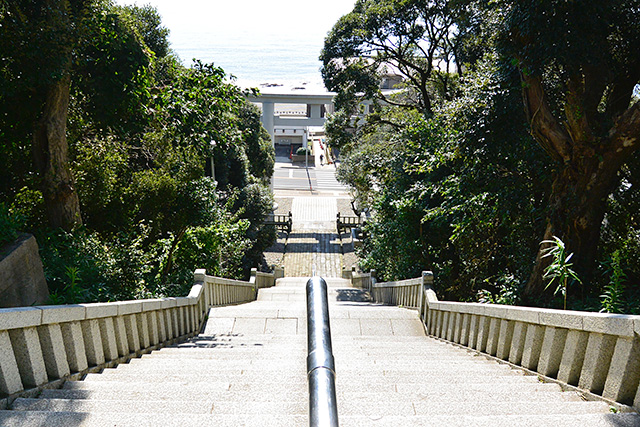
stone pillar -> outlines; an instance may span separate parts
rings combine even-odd
[[[262,102],[262,122],[263,126],[271,136],[271,141],[273,146],[275,144],[274,131],[274,102]]]
[[[471,315],[467,314],[469,313],[465,313],[461,316],[463,316],[461,329],[460,336],[460,344],[464,346],[467,346],[469,342],[470,326]]]
[[[557,376],[562,358],[562,354],[564,349],[567,335],[567,329],[551,327],[552,326],[547,326],[545,330],[542,348],[538,366],[538,372],[550,377],[557,378]]]
[[[456,312],[455,315],[455,323],[454,329],[453,342],[458,343],[460,343],[460,335],[462,319],[463,314]]]
[[[610,399],[630,405],[632,405],[640,382],[640,341],[631,337],[618,337],[603,392],[603,396]]]
[[[479,316],[475,314],[470,314],[469,330],[468,341],[467,347],[473,348],[475,347],[478,334],[478,328]]]
[[[159,310],[155,312],[157,317],[159,340],[162,343],[166,341],[167,341],[167,330],[165,322],[165,314],[166,310]]]
[[[560,366],[557,379],[572,385],[577,386],[582,369],[588,340],[588,333],[576,330],[569,330],[567,336],[563,353],[563,357]]]
[[[22,382],[20,376],[8,331],[0,331],[0,393],[9,395],[23,390]]]
[[[611,362],[611,358],[616,344],[616,337],[597,333],[590,333],[584,360],[584,364],[579,382],[579,387],[590,391],[597,394],[601,394],[604,388],[606,377],[608,373]]]
[[[124,320],[125,326],[128,345],[130,352],[134,353],[141,349],[140,339],[140,335],[138,329],[138,324],[136,319],[137,315],[134,314],[124,316]]]
[[[498,342],[496,356],[497,357],[503,360],[507,360],[509,358],[512,340],[514,329],[514,322],[509,320],[502,319],[500,322],[500,329]]]
[[[490,320],[488,336],[486,350],[487,353],[493,356],[495,356],[497,352],[497,349],[500,331],[500,319],[493,317]]]
[[[115,325],[114,327],[113,317],[106,317],[98,319],[98,320],[103,347],[105,359],[107,362],[115,360],[119,357],[118,347],[116,338]]]
[[[61,325],[63,339],[67,357],[71,372],[80,372],[88,368],[88,364],[81,325],[79,321],[73,321]]]
[[[149,333],[150,345],[155,345],[159,343],[159,335],[157,319],[156,310],[147,313],[147,321],[149,329]]]
[[[524,349],[522,357],[522,366],[531,370],[535,371],[537,370],[543,339],[544,331],[542,326],[533,324],[529,324],[526,333]]]
[[[45,365],[47,373],[50,378],[58,379],[70,374],[70,370],[65,351],[61,328],[59,324],[50,324],[38,327],[38,332],[40,343],[43,353]]]
[[[486,352],[489,333],[490,321],[491,318],[483,315],[478,315],[479,318],[477,332],[477,337],[474,349],[475,349],[481,352]]]
[[[513,332],[511,342],[511,347],[509,351],[509,357],[508,361],[514,364],[518,365],[521,363],[523,354],[527,330],[527,324],[520,322],[516,322],[513,328]]]
[[[82,322],[82,333],[84,341],[87,359],[90,366],[97,366],[105,363],[104,352],[98,319],[90,319]]]
[[[148,327],[147,313],[142,312],[137,314],[136,317],[138,333],[139,333],[141,349],[145,349],[150,347],[149,326]]]
[[[38,335],[37,331],[35,327],[29,327],[9,330],[9,333],[13,349],[18,366],[22,382],[27,387],[35,387],[47,382],[48,378]]]
[[[118,354],[122,357],[126,356],[130,353],[127,334],[124,316],[119,316],[114,319],[116,337],[116,341],[118,350]]]

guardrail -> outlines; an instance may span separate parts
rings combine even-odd
[[[340,234],[345,230],[354,228],[362,225],[362,221],[360,217],[356,216],[343,216],[338,211],[336,218],[336,225],[338,234]]]
[[[371,290],[371,294],[374,301],[386,304],[406,307],[409,308],[419,308],[421,303],[421,291],[423,287],[423,282],[421,278],[393,282],[377,283],[373,284]]]
[[[253,269],[250,281],[246,282],[207,276],[205,270],[197,270],[194,274],[194,284],[188,296],[184,297],[55,306],[46,306],[0,309],[0,409],[4,409],[15,397],[33,394],[46,387],[55,387],[68,379],[77,379],[89,372],[96,372],[106,367],[111,367],[150,351],[197,334],[202,329],[209,307],[255,301],[258,288],[273,286],[275,282],[274,274],[260,273]]]
[[[354,287],[365,289],[371,291],[375,280],[370,273],[359,273],[353,270],[352,270],[350,274],[350,278]],[[343,275],[344,278],[344,272]]]
[[[433,276],[431,272],[423,272],[422,278],[398,282],[373,284],[372,297],[377,302],[414,308],[418,310],[428,333],[432,336],[470,348],[532,371],[557,382],[576,387],[582,391],[640,410],[640,316],[622,315],[474,303],[447,302],[439,301],[432,288]],[[416,289],[419,297],[416,303]]]
[[[285,231],[288,233],[291,233],[292,227],[292,214],[290,211],[287,215],[283,214],[268,214],[265,220],[265,225],[274,225],[278,230]]]
[[[335,364],[332,349],[328,307],[327,285],[324,279],[316,276],[308,280],[306,285],[307,307],[307,338],[308,344],[307,373],[309,385],[309,421],[311,427],[338,427],[337,405],[335,383]]]

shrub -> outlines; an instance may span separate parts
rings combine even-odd
[[[23,218],[19,215],[13,213],[8,209],[4,203],[0,203],[0,247],[4,246],[7,243],[11,242],[17,238],[19,229],[23,226]]]

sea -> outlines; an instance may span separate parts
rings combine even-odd
[[[169,38],[172,48],[186,66],[190,65],[194,58],[223,68],[242,87],[255,87],[273,85],[305,87],[323,86],[321,77],[319,56],[327,34],[340,18],[352,10],[356,0],[325,0],[318,2],[295,0],[113,0],[120,5],[148,4],[156,8],[162,19],[162,25],[170,31]]]
[[[231,76],[235,78],[238,85],[245,87],[255,87],[269,85],[298,86],[304,85],[312,87],[323,86],[320,71],[321,63],[318,59],[322,48],[322,42],[316,38],[310,39],[302,37],[294,38],[286,34],[269,34],[256,41],[255,34],[239,33],[222,37],[214,32],[196,31],[172,34],[171,39],[172,48],[180,58],[183,64],[188,66],[195,59],[221,67]]]

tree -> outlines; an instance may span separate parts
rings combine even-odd
[[[554,179],[548,203],[547,223],[543,238],[550,241],[554,235],[562,238],[574,256],[576,273],[586,282],[590,281],[594,269],[601,228],[609,197],[620,183],[622,169],[640,145],[640,102],[633,99],[634,90],[640,82],[640,25],[640,2],[636,0],[569,2],[560,0],[538,2],[514,1],[507,9],[503,37],[503,51],[520,70],[524,106],[532,134],[554,163]],[[527,295],[536,295],[544,289],[543,273],[549,262],[544,256],[544,245],[538,253],[535,266],[526,288]]]
[[[351,13],[344,16],[336,23],[326,39],[320,58],[323,63],[321,71],[327,89],[350,94],[350,98],[359,93],[366,99],[379,99],[388,104],[417,109],[427,116],[432,114],[434,83],[437,76],[441,78],[441,91],[446,94],[449,90],[448,83],[450,67],[454,67],[458,48],[455,23],[458,16],[453,6],[454,2],[442,0],[414,0],[410,1],[390,0],[358,0]],[[397,72],[406,79],[407,85],[401,98],[385,96],[379,89],[382,77],[387,72]]]
[[[132,27],[125,25],[120,17],[112,12],[108,2],[89,0],[39,1],[8,1],[0,2],[0,71],[2,83],[1,98],[3,127],[10,129],[2,133],[5,145],[21,146],[30,138],[33,162],[39,181],[49,224],[68,231],[82,224],[81,209],[75,182],[69,162],[68,121],[70,102],[80,103],[88,115],[101,116],[107,126],[112,126],[144,105],[145,94],[138,89],[146,84],[146,68],[150,62]]]
[[[89,1],[75,0],[33,2],[24,0],[3,1],[1,6],[0,47],[2,60],[3,102],[23,96],[27,103],[33,103],[24,119],[35,124],[31,132],[34,164],[41,180],[41,187],[50,224],[68,230],[82,223],[79,202],[73,178],[69,167],[66,129],[69,100],[73,49],[80,37],[79,30],[81,22],[91,4]]]

